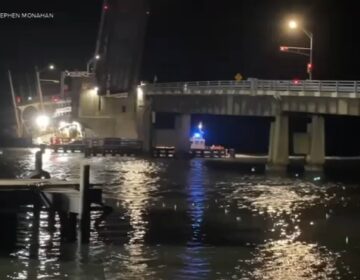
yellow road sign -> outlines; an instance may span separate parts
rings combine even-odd
[[[241,81],[243,78],[241,74],[239,73],[237,73],[234,77],[236,81]]]

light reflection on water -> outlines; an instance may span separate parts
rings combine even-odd
[[[191,228],[191,238],[187,243],[185,251],[181,256],[184,265],[176,276],[176,278],[187,279],[208,279],[211,269],[208,261],[208,257],[204,250],[202,234],[202,225],[204,217],[205,208],[205,193],[206,171],[204,166],[200,160],[193,160],[191,163],[191,167],[188,173],[186,188],[188,195],[188,214],[190,218]]]
[[[255,269],[247,271],[247,276],[251,279],[307,279],[337,279],[340,274],[337,270],[336,263],[338,255],[314,244],[303,243],[299,241],[295,241],[284,239],[282,240],[272,241],[258,248],[254,253],[254,258],[250,261],[250,265]]]
[[[0,256],[0,279],[358,279],[360,275],[358,266],[360,242],[360,222],[359,211],[360,191],[357,187],[331,183],[316,184],[299,179],[283,178],[271,178],[258,175],[243,175],[232,172],[213,170],[205,166],[202,160],[184,161],[101,157],[90,159],[92,182],[107,182],[104,191],[106,203],[114,208],[114,212],[95,230],[94,221],[102,214],[97,211],[92,213],[91,243],[87,246],[61,243],[58,216],[55,231],[49,231],[47,212],[42,211],[38,223],[30,208],[19,214],[16,231],[17,240],[10,254]],[[44,168],[55,177],[63,179],[79,178],[79,163],[84,160],[81,155],[45,153]],[[33,168],[33,158],[35,150],[5,150],[0,159],[0,165],[12,166],[0,173],[2,177],[11,176],[26,177]]]

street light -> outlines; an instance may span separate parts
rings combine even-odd
[[[44,67],[39,70],[37,66],[35,66],[36,72],[37,70],[40,74],[41,73],[47,70],[54,70],[56,68],[54,64],[48,64],[48,65]]]
[[[289,23],[289,28],[292,29],[296,29],[298,27],[298,23],[294,20],[290,20]]]
[[[43,113],[44,109],[43,100],[43,95],[41,86],[40,73],[46,70],[46,69],[53,70],[55,69],[55,66],[52,64],[47,65],[49,66],[42,68],[40,71],[36,65],[35,67],[36,79],[37,85],[37,89],[39,97],[41,110]]]
[[[96,61],[100,60],[101,58],[102,57],[98,54],[97,54],[94,56],[88,61],[87,66],[87,73],[90,73],[90,68],[91,64],[95,62]]]
[[[296,20],[290,20],[288,23],[288,27],[292,30],[301,29],[302,32],[309,38],[310,42],[310,46],[309,48],[305,47],[294,47],[282,46],[280,47],[280,51],[284,52],[288,52],[306,56],[309,57],[309,62],[307,65],[307,71],[309,75],[309,79],[312,80],[313,57],[313,34],[301,26],[299,24]]]

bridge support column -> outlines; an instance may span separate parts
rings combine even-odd
[[[190,147],[190,143],[189,138],[190,140],[191,120],[191,115],[189,114],[180,114],[182,115],[177,115],[175,118],[175,126],[177,138],[176,141],[175,151],[177,156],[183,156],[187,154],[188,154]]]
[[[143,151],[147,153],[151,151],[152,145],[152,141],[153,119],[153,114],[152,110],[151,103],[152,102],[148,101],[142,106],[138,106],[137,109],[137,126],[139,139],[142,141],[143,145]]]
[[[317,115],[313,115],[311,124],[308,125],[308,131],[310,142],[309,148],[309,152],[306,158],[306,163],[305,170],[310,171],[323,171],[323,166],[325,162],[325,126],[324,117]]]
[[[275,118],[274,122],[271,123],[270,131],[269,152],[267,168],[268,171],[278,171],[285,172],[289,161],[289,117],[284,115],[279,114]]]

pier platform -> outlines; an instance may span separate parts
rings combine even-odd
[[[228,157],[228,154],[226,149],[190,149],[188,152],[183,154],[182,157],[189,158],[224,158]],[[176,158],[176,151],[175,147],[168,147],[158,146],[152,148],[152,152],[151,153],[152,157],[157,158]]]
[[[33,211],[34,215],[34,219],[38,219],[41,211],[48,211],[50,217],[53,217],[49,224],[54,223],[55,212],[59,214],[60,220],[62,236],[65,240],[72,241],[76,240],[77,232],[77,225],[79,220],[80,237],[81,242],[85,243],[89,242],[90,234],[90,213],[92,209],[106,209],[102,202],[102,190],[89,182],[90,169],[89,165],[81,165],[80,180],[74,181],[63,181],[55,179],[0,179],[0,213],[15,213],[20,211],[26,207],[30,207],[28,211]]]
[[[56,153],[61,152],[65,153],[70,152],[72,153],[77,152],[84,153],[86,157],[96,156],[100,155],[103,156],[109,155],[116,156],[114,155],[127,156],[133,156],[142,154],[143,150],[142,143],[141,141],[135,140],[112,138],[107,138],[103,139],[94,139],[86,140],[80,143],[60,144],[52,144],[46,147],[52,150]]]

